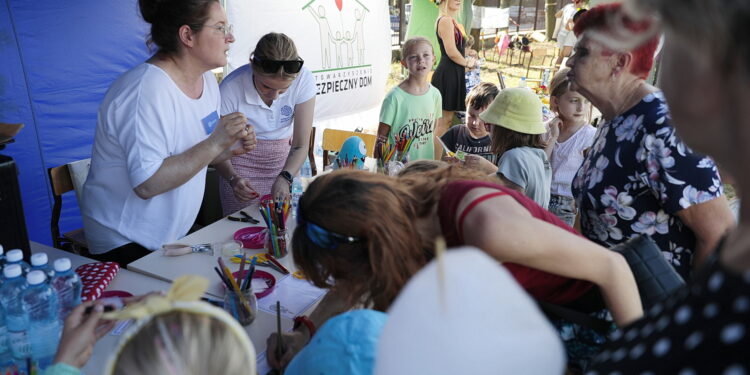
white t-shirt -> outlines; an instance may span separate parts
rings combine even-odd
[[[576,39],[574,34],[572,30],[566,30],[566,25],[570,22],[577,11],[577,9],[573,3],[565,5],[562,9],[561,24],[559,32],[557,36],[557,44],[558,48],[562,48],[564,46],[571,46],[575,44]],[[572,33],[572,38],[568,36]],[[569,44],[572,39],[573,44]]]
[[[584,160],[584,150],[591,147],[597,129],[590,125],[585,125],[564,142],[560,143],[555,143],[551,157],[552,175],[551,190],[551,194],[569,197],[572,197],[571,184],[577,172]]]
[[[221,94],[221,115],[237,112],[243,113],[254,128],[257,139],[266,140],[276,140],[290,138],[293,133],[293,123],[295,106],[309,100],[315,96],[317,91],[314,79],[310,71],[304,66],[290,87],[273,102],[270,107],[263,102],[256,90],[253,82],[251,65],[247,64],[235,70],[222,81],[220,86]]]
[[[110,87],[99,109],[91,162],[91,168],[83,188],[82,214],[88,245],[92,253],[102,253],[131,242],[135,242],[149,249],[154,250],[185,235],[197,217],[204,191],[206,167],[181,186],[146,200],[139,198],[132,190],[151,177],[160,167],[164,159],[182,153],[207,138],[210,133],[204,126],[204,122],[217,126],[220,101],[218,84],[210,71],[203,75],[203,91],[199,99],[191,99],[183,93],[165,71],[155,65],[144,63],[121,75]]]

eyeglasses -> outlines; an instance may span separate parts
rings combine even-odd
[[[229,24],[225,24],[227,25],[206,25],[207,27],[215,29],[221,31],[224,35],[224,37],[227,37],[228,35],[233,33],[233,25]]]
[[[253,55],[252,60],[253,63],[261,67],[264,72],[269,73],[275,73],[279,71],[279,69],[283,67],[284,72],[294,74],[299,73],[304,63],[304,61],[299,57],[295,60],[271,60],[260,57]]]

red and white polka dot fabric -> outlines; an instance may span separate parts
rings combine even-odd
[[[104,291],[108,285],[114,278],[120,267],[118,263],[114,262],[99,262],[81,265],[76,269],[76,273],[80,276],[82,283],[82,301],[89,301],[98,299]]]

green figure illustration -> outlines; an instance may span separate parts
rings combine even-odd
[[[364,65],[364,41],[363,24],[363,20],[365,13],[359,9],[355,9],[354,39],[356,39],[357,45],[358,65]]]
[[[345,40],[344,38],[347,48],[347,62],[348,66],[352,66],[354,65],[353,46],[355,40],[352,36],[350,31],[346,31],[345,36]]]
[[[343,67],[343,59],[341,53],[341,47],[344,42],[344,40],[341,35],[341,31],[336,31],[336,36],[332,39],[336,46],[336,62],[337,68],[339,68]]]
[[[334,40],[332,35],[330,26],[325,14],[325,10],[322,5],[318,7],[318,12],[316,13],[311,6],[307,8],[313,16],[319,27],[319,28],[322,62],[322,68],[327,69],[331,67],[331,41]]]

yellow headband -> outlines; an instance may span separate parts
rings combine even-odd
[[[125,332],[116,349],[110,356],[105,367],[105,374],[113,374],[117,359],[125,346],[140,330],[144,326],[155,317],[173,311],[181,311],[209,316],[222,322],[235,334],[251,362],[247,372],[254,375],[256,353],[253,345],[242,326],[230,315],[223,310],[200,300],[208,286],[208,279],[193,275],[186,275],[175,280],[166,296],[158,295],[150,296],[144,300],[128,306],[122,310],[103,314],[103,319],[116,320],[137,319],[135,323]]]

